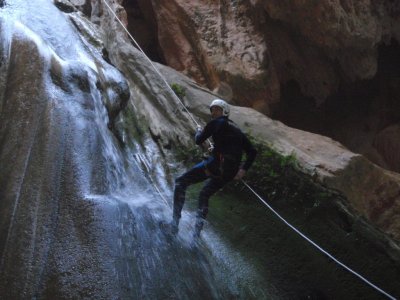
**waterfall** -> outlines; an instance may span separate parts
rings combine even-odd
[[[199,243],[193,247],[192,238],[197,191],[190,191],[183,213],[178,236],[174,239],[165,235],[160,228],[159,221],[170,221],[174,177],[185,169],[173,151],[191,151],[193,126],[186,110],[182,109],[140,52],[130,44],[105,11],[96,25],[64,0],[0,0],[0,299],[286,299],[319,297],[321,290],[337,298],[374,298],[370,290],[309,249],[272,216],[250,201],[250,196],[239,189],[219,195]],[[357,234],[345,232],[322,215],[322,221],[306,221],[302,214],[298,221],[314,229],[319,226],[328,232],[328,238],[336,241],[335,245],[348,244],[353,259],[369,253],[368,263],[376,259],[376,276],[381,279],[396,277],[396,266]],[[169,81],[185,84],[188,96],[182,102],[202,124],[207,117],[207,104],[216,96],[177,72],[156,64]],[[250,110],[234,108],[234,115],[243,114],[243,125],[257,122],[265,125],[259,132],[267,131],[275,139],[292,146],[292,137],[299,134]],[[334,209],[329,208],[325,214],[344,222]],[[101,1],[91,1],[96,11],[101,11]],[[300,205],[291,200],[291,206],[302,211]],[[322,143],[326,149],[330,145],[326,139]],[[312,148],[319,149],[317,140]],[[64,12],[54,5],[65,7]],[[369,265],[362,260],[358,265]]]
[[[25,1],[9,0],[1,10],[1,102],[0,159],[2,172],[0,178],[1,212],[0,231],[0,295],[7,299],[35,298],[152,299],[178,298],[213,299],[230,298],[239,292],[228,286],[233,283],[223,278],[229,271],[214,272],[212,258],[190,247],[190,214],[184,214],[184,227],[178,240],[173,242],[167,239],[158,226],[159,220],[169,220],[171,213],[171,186],[164,177],[162,164],[154,164],[155,158],[161,156],[159,147],[148,137],[139,142],[133,139],[134,134],[122,131],[127,146],[123,146],[110,128],[115,120],[110,119],[124,104],[120,94],[129,94],[123,75],[114,67],[103,60],[100,50],[77,32],[70,19],[56,8],[50,0]],[[135,110],[134,104],[126,109]]]

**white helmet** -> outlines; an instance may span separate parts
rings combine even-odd
[[[230,110],[229,104],[223,100],[221,99],[217,99],[213,100],[209,107],[211,110],[211,107],[216,106],[221,108],[223,112],[223,116],[229,116]]]

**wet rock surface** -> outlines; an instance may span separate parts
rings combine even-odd
[[[109,299],[119,293],[119,288],[115,284],[109,271],[113,266],[102,258],[111,256],[106,240],[97,233],[110,230],[100,216],[105,209],[98,203],[87,200],[87,194],[104,194],[109,188],[107,179],[107,159],[102,152],[103,137],[96,119],[100,116],[107,118],[106,107],[102,108],[101,93],[96,87],[96,81],[102,81],[105,86],[104,99],[108,94],[110,110],[115,114],[129,95],[121,75],[108,64],[99,60],[96,52],[89,50],[58,10],[46,1],[22,3],[14,1],[7,8],[7,14],[1,14],[1,57],[4,62],[1,66],[0,153],[1,169],[0,180],[0,220],[0,294],[3,299],[19,299],[36,297],[52,299],[70,297],[74,298],[91,297],[101,299]],[[30,27],[15,18],[14,13],[29,23]],[[66,36],[75,41],[66,48]],[[99,69],[105,74],[102,79],[98,75]],[[46,14],[46,18],[42,19],[41,13]],[[47,20],[48,24],[39,20]]]
[[[200,0],[189,3],[179,0],[166,2],[154,1],[118,2],[128,12],[124,19],[128,27],[151,57],[178,70],[227,99],[237,104],[254,108],[293,127],[329,136],[339,141],[354,152],[361,153],[382,167],[395,171],[398,162],[386,161],[387,152],[381,154],[373,145],[375,138],[383,128],[376,123],[383,119],[391,121],[386,126],[395,125],[399,120],[398,116],[393,120],[391,112],[398,110],[391,99],[399,97],[400,93],[389,86],[399,77],[399,72],[390,72],[398,63],[398,56],[388,54],[385,48],[392,49],[397,54],[400,32],[399,17],[400,7],[396,1],[254,1],[235,1],[227,3],[211,3]],[[143,25],[147,36],[152,36],[153,49],[157,49],[157,56],[148,48],[149,42],[140,38]],[[380,81],[379,96],[372,87]],[[347,117],[346,112],[353,109],[353,113]],[[133,28],[139,22],[142,27]],[[386,90],[394,91],[389,94]]]
[[[131,43],[112,16],[100,2],[92,3],[92,17],[97,25],[89,26],[89,22],[79,13],[63,13],[46,0],[25,1],[14,0],[0,19],[0,126],[0,296],[6,299],[38,298],[43,299],[85,298],[102,299],[184,298],[205,299],[248,298],[261,299],[291,299],[297,297],[344,295],[347,288],[354,288],[351,298],[380,298],[347,277],[338,281],[341,287],[331,287],[328,282],[340,273],[325,260],[324,278],[304,270],[303,262],[312,258],[315,265],[322,263],[305,249],[299,264],[291,265],[292,260],[278,255],[296,257],[302,244],[282,238],[279,227],[273,227],[276,231],[264,232],[265,224],[256,230],[258,239],[268,246],[252,249],[259,252],[255,261],[244,259],[246,249],[237,254],[235,236],[226,236],[232,243],[232,248],[219,238],[207,240],[214,227],[207,229],[199,252],[189,247],[188,238],[192,233],[191,222],[194,218],[185,210],[183,226],[176,244],[167,241],[157,225],[161,219],[168,219],[171,211],[154,190],[154,184],[166,198],[171,199],[173,177],[182,170],[173,153],[191,146],[194,125],[190,117],[146,59]],[[311,231],[325,243],[327,235],[341,257],[357,240],[346,240],[349,228],[358,217],[368,222],[358,222],[356,233],[373,228],[365,246],[376,245],[382,240],[390,241],[369,254],[380,255],[376,262],[379,267],[391,264],[398,251],[395,247],[399,232],[397,222],[399,179],[397,175],[383,170],[328,138],[287,127],[251,109],[232,107],[232,117],[246,131],[273,145],[281,155],[295,153],[299,163],[301,174],[313,177],[315,182],[340,191],[351,213],[349,221],[337,214],[337,209],[322,209],[322,218],[317,211],[312,222],[305,222],[296,211],[283,207],[296,220],[312,226]],[[169,68],[156,65],[171,83],[178,83],[187,88],[183,102],[201,125],[208,121],[208,104],[217,95]],[[394,263],[388,274],[395,278],[383,287],[396,294],[398,266]],[[239,209],[238,224],[261,219],[257,217],[240,218],[253,208],[249,207]],[[247,232],[236,226],[225,231],[215,226],[215,230],[223,234]],[[119,15],[124,15],[121,5],[113,2],[112,6]],[[366,270],[376,268],[369,259]],[[120,133],[121,145],[115,139],[115,132]],[[350,249],[349,262],[357,256]],[[112,65],[102,59],[106,52]],[[262,264],[271,255],[271,265]],[[271,280],[276,272],[281,273],[276,281]],[[111,120],[113,125],[113,133],[107,128]],[[340,230],[331,230],[331,222]],[[293,252],[288,252],[292,245],[297,245]],[[296,276],[304,276],[304,280],[297,281]],[[319,227],[325,221],[329,227]],[[293,286],[294,292],[284,292]]]
[[[210,204],[210,214],[209,221],[214,230],[219,230],[226,240],[246,257],[251,260],[256,268],[265,279],[264,285],[276,293],[278,299],[358,299],[385,299],[384,296],[338,265],[306,241],[281,221],[255,198],[249,198],[245,190],[240,191],[233,189],[230,193],[226,190],[215,197]],[[371,233],[365,232],[365,224],[354,222],[333,205],[325,204],[312,212],[299,205],[299,197],[295,201],[292,195],[286,195],[286,198],[268,198],[268,203],[290,223],[334,257],[378,286],[396,297],[400,292],[397,278],[400,270],[398,262],[388,259],[384,253],[383,248],[371,242]],[[311,202],[316,199],[302,198],[302,202]],[[247,201],[242,199],[241,192],[246,195]],[[197,198],[192,198],[193,208]]]
[[[71,13],[75,11],[75,8],[70,1],[66,0],[54,0],[54,4],[62,11],[67,13]]]
[[[165,62],[170,66],[186,74],[212,89],[217,87],[221,81],[227,83],[233,91],[235,102],[255,106],[262,100],[267,106],[279,100],[279,86],[289,80],[296,80],[305,96],[310,96],[321,102],[336,91],[340,79],[347,82],[374,77],[377,69],[377,57],[376,46],[398,38],[398,5],[392,1],[371,2],[367,1],[322,1],[318,2],[310,1],[254,1],[250,3],[243,1],[235,1],[231,3],[211,4],[206,1],[195,1],[189,5],[180,0],[165,2],[153,1],[146,5],[141,1],[137,1],[132,4],[122,3],[127,11],[146,12],[145,19],[155,21],[158,26],[158,39]],[[260,84],[269,90],[269,94],[256,94]],[[247,85],[251,85],[255,91],[243,90]],[[149,30],[157,30],[154,25]],[[234,86],[240,82],[240,88]]]

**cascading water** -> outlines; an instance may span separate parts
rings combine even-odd
[[[215,299],[241,297],[246,293],[230,287],[237,279],[226,279],[230,270],[216,271],[212,258],[190,248],[190,215],[185,214],[181,233],[177,241],[171,243],[161,232],[157,224],[161,219],[170,218],[170,208],[156,192],[153,180],[145,172],[154,172],[160,176],[163,172],[161,166],[149,166],[148,157],[158,155],[159,149],[150,139],[141,142],[146,144],[147,154],[134,140],[131,147],[122,149],[110,129],[110,111],[115,106],[122,106],[120,95],[114,88],[126,89],[125,80],[115,68],[103,61],[100,52],[75,31],[70,20],[48,0],[9,0],[0,11],[1,16],[2,62],[1,87],[1,103],[0,158],[2,169],[0,180],[1,211],[0,234],[0,296],[5,299],[36,298],[40,299],[73,298],[112,299],[155,299],[176,298]],[[164,179],[158,179],[157,184],[165,195],[164,200],[171,199],[171,190]]]
[[[184,211],[178,239],[171,241],[161,232],[158,223],[171,217],[171,180],[165,172],[165,154],[160,146],[171,147],[162,134],[162,122],[175,125],[173,134],[185,133],[179,128],[188,126],[189,119],[174,106],[159,78],[150,73],[148,63],[130,44],[119,43],[119,32],[111,30],[101,37],[94,25],[79,13],[64,14],[49,0],[0,0],[0,298],[5,299],[285,299],[295,299],[304,288],[303,299],[311,299],[308,287],[317,286],[338,298],[376,299],[375,294],[348,275],[342,273],[328,261],[306,247],[277,223],[273,216],[265,216],[264,211],[251,217],[255,223],[238,225],[247,212],[240,212],[240,218],[233,220],[236,240],[234,248],[209,225],[203,232],[200,246],[191,248],[193,213]],[[267,261],[243,255],[235,246],[249,235],[253,239],[253,225],[262,218],[268,220],[261,227],[269,227],[261,241],[268,244],[258,256],[270,258],[264,266],[255,263]],[[396,270],[375,251],[378,261],[385,276],[395,278]],[[107,62],[109,58],[103,58],[104,47],[121,62],[118,70]],[[356,235],[354,244],[339,230],[335,243],[345,242],[363,248]],[[140,124],[143,113],[153,123]],[[215,97],[208,91],[202,90],[202,98]],[[224,211],[233,210],[230,197]],[[126,125],[132,116],[136,123],[130,127]],[[118,51],[110,51],[114,42],[119,46]],[[113,26],[105,16],[103,22]],[[233,212],[222,216],[236,217]],[[319,271],[306,271],[313,266]],[[318,273],[324,268],[328,270],[322,274]]]

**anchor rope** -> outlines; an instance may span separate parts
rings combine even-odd
[[[244,181],[242,179],[242,182],[267,208],[271,211],[282,221],[294,231],[319,250],[335,262],[351,273],[356,276],[370,286],[390,299],[396,300],[396,298],[392,296],[374,284],[358,273],[347,266],[325,250],[305,235],[285,219],[276,211],[257,193]]]
[[[383,290],[349,267],[337,259],[305,235],[299,230],[291,224],[277,212],[249,185],[243,180],[241,180],[244,185],[273,213],[283,222],[290,228],[322,253],[331,259],[346,270],[357,277],[365,283],[388,298],[392,300],[398,299]],[[136,41],[122,22],[115,13],[106,0],[102,0],[112,14],[129,36],[137,47],[151,65],[170,91],[172,92],[172,94],[178,101],[182,106],[188,114],[193,122],[198,126],[200,126],[191,113],[175,93],[170,86],[164,77],[145,53]],[[156,189],[165,202],[166,201],[161,192],[157,187]]]
[[[122,22],[115,13],[110,6],[107,1],[103,0],[103,1],[108,8],[112,14],[123,28],[128,35],[132,40],[141,53],[143,54],[145,59],[150,63],[153,68],[160,77],[160,79],[164,82],[167,87],[172,93],[173,96],[182,106],[196,126],[200,126],[200,125],[195,119],[191,113],[184,104],[181,100],[175,93],[168,83],[165,78],[156,67],[152,61],[150,59],[145,53],[140,46],[136,41]]]

